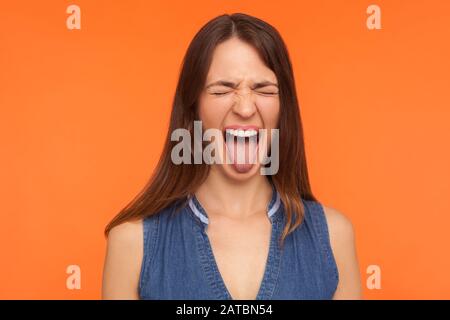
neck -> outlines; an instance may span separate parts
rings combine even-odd
[[[267,215],[267,206],[272,196],[272,187],[267,177],[258,174],[244,181],[239,181],[231,180],[216,170],[210,170],[208,177],[195,193],[197,198],[207,212],[208,216],[221,215],[236,219],[244,219],[256,214]]]

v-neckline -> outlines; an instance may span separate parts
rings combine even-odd
[[[219,268],[213,252],[210,240],[205,230],[209,222],[206,212],[196,197],[192,195],[189,202],[189,206],[194,217],[197,223],[194,223],[200,232],[196,232],[197,246],[201,265],[208,281],[218,299],[234,300],[231,295],[219,270]],[[267,208],[268,217],[271,223],[271,228],[268,255],[266,259],[263,276],[257,293],[256,300],[265,300],[270,299],[274,292],[280,268],[281,250],[279,243],[280,232],[284,221],[282,212],[277,212],[283,209],[280,203],[280,198],[275,188],[273,186],[273,196]]]
[[[267,300],[271,298],[274,292],[280,270],[281,250],[279,243],[281,232],[284,222],[284,216],[280,196],[272,182],[272,197],[266,209],[268,217],[271,223],[270,237],[268,254],[265,263],[263,277],[259,286],[256,300]],[[196,232],[197,246],[200,262],[207,279],[216,296],[220,299],[233,300],[231,295],[220,272],[209,238],[205,230],[209,222],[207,213],[194,194],[191,194],[189,198],[189,208],[196,222],[195,224],[200,232]]]
[[[271,280],[278,275],[279,257],[280,253],[277,247],[278,224],[278,220],[275,221],[270,221],[271,226],[268,253],[265,261],[265,265],[262,279],[259,285],[258,291],[255,300],[269,299],[273,292],[276,281]],[[210,266],[214,269],[215,280],[226,294],[228,300],[235,300],[232,296],[229,290],[219,269],[217,261],[215,257],[209,237],[204,228],[203,230],[206,244],[210,262]],[[276,275],[273,274],[275,271]]]

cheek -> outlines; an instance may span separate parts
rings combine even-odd
[[[230,106],[230,102],[225,99],[215,99],[205,98],[200,100],[199,107],[199,117],[202,122],[205,129],[212,128],[220,128],[223,121]]]
[[[280,109],[280,104],[278,98],[268,97],[258,97],[257,103],[259,111],[264,122],[264,125],[269,128],[273,128],[277,127],[279,117]]]

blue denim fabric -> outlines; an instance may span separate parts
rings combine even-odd
[[[171,206],[152,216],[145,218],[143,222],[144,240],[144,253],[139,282],[139,294],[141,299],[182,299],[205,300],[231,300],[232,298],[219,272],[206,231],[208,220],[206,212],[195,196],[191,196],[186,204],[180,211],[175,213],[175,207]],[[278,241],[285,225],[284,207],[275,188],[267,210],[272,227],[269,253],[262,282],[256,300],[328,299],[332,298],[338,283],[338,271],[330,244],[327,223],[321,203],[302,199],[305,209],[305,219],[297,229],[286,237],[284,244],[281,248]]]

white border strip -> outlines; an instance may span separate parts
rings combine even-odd
[[[189,202],[189,206],[193,212],[203,223],[208,224],[209,224],[209,219],[198,210],[196,206],[193,202],[192,197],[190,197]],[[273,215],[278,209],[280,205],[280,197],[278,193],[278,191],[276,195],[276,200],[274,204],[267,214],[270,219]]]
[[[208,224],[209,224],[209,221],[207,217],[205,216],[198,210],[196,206],[193,202],[192,197],[191,197],[189,201],[189,205],[193,212],[203,223]]]
[[[280,197],[277,191],[275,191],[276,193],[276,200],[274,204],[270,210],[269,209],[268,214],[269,218],[271,218],[273,214],[277,211],[280,205]]]

